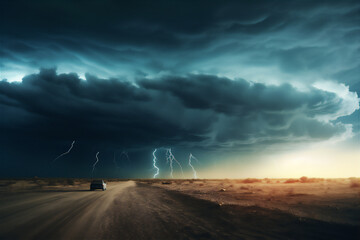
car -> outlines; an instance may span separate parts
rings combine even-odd
[[[103,189],[101,190],[105,191],[107,186],[106,182],[105,182],[102,180],[93,180],[90,185],[90,191],[93,191],[97,189]]]

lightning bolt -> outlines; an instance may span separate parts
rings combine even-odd
[[[184,176],[183,170],[181,165],[176,159],[172,153],[171,148],[167,148],[169,149],[166,149],[166,159],[168,164],[169,162],[170,166],[170,175],[173,179],[173,161],[175,161],[179,166],[181,170],[183,178]]]
[[[96,155],[96,161],[93,165],[92,174],[93,177],[93,173],[95,169],[95,167],[99,160],[98,157],[99,152],[97,152]]]
[[[53,163],[58,159],[63,156],[69,154],[73,147],[75,142],[75,139],[71,144],[70,148],[68,149],[69,150],[61,154],[53,160]]]
[[[171,149],[167,149],[166,152],[166,163],[169,163],[170,167],[170,175],[173,179],[173,161],[171,151]]]
[[[157,150],[156,148],[153,152],[153,166],[156,170],[156,172],[153,177],[153,178],[157,178],[156,177],[159,173],[159,169],[156,165],[156,159],[157,159],[155,154]]]
[[[191,163],[192,158],[193,159],[197,161],[198,163],[198,159],[191,154],[193,153],[190,153],[189,158],[188,164],[189,164],[193,171],[193,172],[194,179],[197,179],[197,173],[195,169]]]

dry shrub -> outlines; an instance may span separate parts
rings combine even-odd
[[[248,178],[243,180],[242,179],[242,183],[254,183],[261,182],[261,179],[252,178]]]
[[[300,180],[296,179],[288,179],[284,182],[287,183],[295,183],[300,182]]]
[[[350,187],[351,188],[356,188],[360,187],[360,180],[355,178],[351,178],[353,179],[349,179],[351,180]]]
[[[309,178],[305,176],[304,176],[300,178],[300,182],[303,183],[310,183],[321,182],[325,180],[322,178]]]
[[[308,177],[304,176],[300,178],[300,182],[304,183],[308,182]]]

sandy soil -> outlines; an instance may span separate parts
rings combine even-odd
[[[341,221],[328,221],[307,217],[302,217],[290,211],[284,211],[274,205],[261,205],[262,202],[278,202],[274,200],[269,201],[264,198],[267,192],[272,192],[274,199],[280,199],[286,193],[286,199],[282,200],[283,204],[291,205],[300,200],[293,200],[304,196],[299,190],[305,187],[298,182],[291,186],[277,183],[239,183],[228,180],[218,181],[203,180],[199,181],[180,180],[169,183],[169,181],[144,181],[108,182],[108,191],[90,192],[87,180],[70,181],[71,185],[56,185],[49,186],[24,180],[0,185],[0,239],[359,239],[360,234],[358,220],[341,209],[346,207],[358,216],[359,205],[355,206],[353,200],[359,200],[358,192],[360,188],[355,187],[337,197],[338,190],[329,190],[329,194],[335,199],[339,199],[339,203],[332,203],[340,209]],[[313,199],[315,210],[321,205],[317,185],[322,183],[314,183],[313,193],[308,193]],[[304,205],[311,206],[311,201],[307,198]],[[288,188],[293,188],[291,195]],[[275,193],[269,189],[276,189]],[[229,188],[234,188],[233,193]],[[247,196],[243,198],[238,196]]]
[[[187,194],[198,198],[212,201],[221,205],[256,206],[268,209],[276,209],[296,216],[301,217],[330,222],[360,226],[360,179],[356,178],[340,179],[304,179],[267,179],[219,180],[167,180],[151,181],[152,185]]]

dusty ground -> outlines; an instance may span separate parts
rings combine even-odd
[[[152,185],[181,192],[195,197],[212,201],[221,205],[256,206],[268,209],[277,209],[296,216],[314,219],[323,221],[360,226],[360,178],[334,179],[309,179],[305,177],[301,179],[253,179],[231,180],[188,180],[158,181]]]
[[[241,180],[201,180],[197,181],[187,180],[165,181],[160,180],[108,182],[108,191],[89,192],[89,179],[50,179],[34,179],[30,180],[0,180],[0,239],[359,239],[359,196],[360,188],[356,184],[359,179],[352,179],[310,183],[276,183],[284,180],[263,180],[257,183],[245,183]]]

